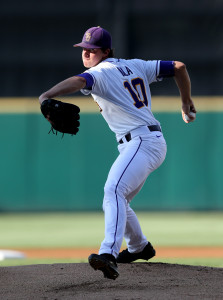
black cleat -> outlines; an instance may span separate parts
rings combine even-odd
[[[136,260],[140,259],[147,260],[147,261],[151,258],[155,256],[156,252],[154,248],[153,247],[149,241],[148,243],[142,251],[138,253],[131,253],[127,250],[129,249],[124,250],[121,252],[119,254],[117,258],[117,263],[130,263]]]
[[[91,254],[88,258],[89,263],[94,270],[99,270],[103,272],[105,278],[111,279],[115,280],[119,275],[117,268],[116,260],[114,256],[110,254],[103,254],[99,255],[95,254]]]

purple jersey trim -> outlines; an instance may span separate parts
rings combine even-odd
[[[160,69],[159,73],[158,78],[161,77],[165,78],[166,77],[171,77],[175,75],[174,72],[174,61],[160,61]]]
[[[76,76],[85,78],[86,80],[86,84],[85,89],[91,89],[94,83],[94,80],[92,75],[88,73],[84,73],[80,74],[76,75]]]

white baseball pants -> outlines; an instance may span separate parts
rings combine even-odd
[[[129,252],[134,253],[141,252],[148,242],[146,237],[143,234],[138,220],[136,215],[129,205],[134,196],[139,192],[150,173],[152,172],[160,166],[164,160],[166,155],[166,143],[162,133],[158,131],[150,132],[146,126],[144,126],[131,131],[132,138],[128,143],[123,137],[124,143],[117,146],[120,154],[112,166],[107,179],[104,189],[104,193],[103,208],[105,216],[105,237],[100,247],[99,254],[108,253],[116,257],[118,256],[122,244],[123,238],[125,238]]]

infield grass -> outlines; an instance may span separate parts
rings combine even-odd
[[[45,213],[39,214],[38,213],[32,214],[27,213],[25,214],[0,214],[0,247],[26,248],[73,247],[99,247],[104,235],[104,218],[102,213],[65,213],[49,214]],[[223,213],[218,212],[214,213],[146,213],[138,212],[137,214],[144,233],[150,241],[158,246],[223,246]]]
[[[17,250],[25,248],[71,248],[86,247],[99,248],[100,244],[104,237],[104,221],[102,213],[31,213],[26,213],[22,214],[0,214],[0,249],[15,249]],[[201,213],[184,213],[180,212],[170,213],[156,213],[138,212],[137,214],[144,233],[155,247],[160,246],[223,246],[223,212]],[[198,258],[194,259],[190,258],[179,258],[175,259],[166,259],[161,262],[166,262],[223,267],[222,259],[212,258]],[[46,260],[40,259],[36,260],[28,259],[20,259],[18,260],[9,260],[1,261],[0,265],[17,265],[43,263],[81,262],[77,260],[48,259]],[[156,262],[157,258],[152,260]],[[125,247],[125,242],[122,246]]]

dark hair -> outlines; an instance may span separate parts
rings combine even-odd
[[[109,49],[110,51],[107,57],[108,58],[114,58],[115,54],[114,53],[114,49]],[[105,48],[100,49],[104,52],[108,49],[106,48]]]

